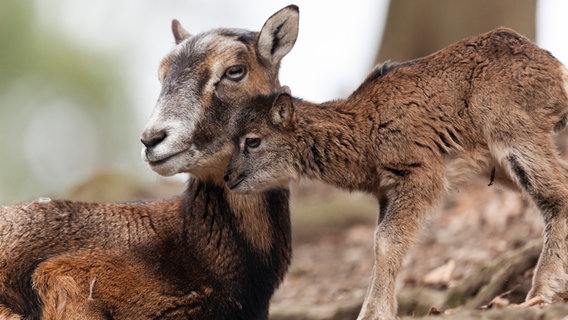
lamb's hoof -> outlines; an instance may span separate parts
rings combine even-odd
[[[515,307],[524,308],[526,308],[538,305],[540,306],[550,304],[542,298],[543,297],[537,296],[534,297],[529,299],[522,303],[515,305]]]

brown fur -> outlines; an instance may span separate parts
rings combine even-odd
[[[3,237],[1,261],[7,265],[1,270],[7,281],[0,284],[2,301],[20,314],[33,318],[40,316],[44,319],[155,319],[176,319],[183,316],[220,318],[221,309],[231,317],[237,318],[237,312],[231,310],[231,304],[249,304],[249,310],[238,311],[245,317],[265,317],[266,310],[255,310],[257,303],[266,304],[270,293],[266,296],[257,292],[245,292],[264,282],[272,292],[283,276],[290,258],[289,222],[287,216],[287,193],[278,192],[240,197],[238,203],[221,188],[193,180],[185,194],[174,198],[143,203],[107,204],[92,204],[55,201],[40,204],[36,202],[3,208],[1,213],[8,223],[0,225]],[[261,232],[268,246],[259,251],[246,233],[248,224],[257,222],[254,217],[244,219],[241,212],[246,210],[258,216],[262,211],[270,223],[269,231]],[[38,306],[32,303],[33,299],[41,301],[42,308],[34,311]],[[20,291],[28,282],[32,285],[25,292]],[[259,272],[251,279],[246,272]],[[277,233],[270,232],[275,228],[283,230]],[[233,296],[236,301],[225,301]]]
[[[359,319],[391,319],[396,315],[395,280],[403,258],[417,237],[427,215],[440,201],[445,191],[454,189],[479,175],[517,187],[530,195],[541,211],[546,224],[544,238],[545,242],[528,298],[539,296],[549,302],[568,289],[568,187],[566,172],[551,139],[552,134],[565,127],[568,114],[568,74],[564,66],[551,55],[512,30],[502,28],[461,41],[424,58],[404,63],[377,67],[354,93],[346,99],[319,104],[293,99],[286,93],[251,100],[248,108],[234,120],[234,140],[237,145],[225,175],[228,186],[237,191],[247,192],[285,185],[289,180],[303,177],[321,180],[349,190],[362,190],[374,194],[380,202],[379,222],[375,236],[375,261],[371,283]]]
[[[250,195],[233,194],[222,186],[223,169],[230,155],[231,145],[226,129],[228,118],[217,115],[236,111],[237,100],[277,90],[279,86],[277,77],[280,59],[294,45],[289,43],[286,48],[278,47],[278,39],[269,43],[270,49],[258,45],[260,36],[277,37],[274,29],[286,21],[284,28],[297,28],[298,8],[290,5],[272,16],[260,33],[242,30],[220,29],[192,36],[175,21],[172,26],[177,45],[167,60],[172,65],[160,68],[163,89],[159,101],[182,110],[170,115],[186,114],[192,119],[202,116],[198,125],[184,137],[178,135],[174,145],[194,146],[198,140],[198,152],[176,169],[168,168],[168,172],[191,172],[202,179],[190,178],[185,193],[171,198],[144,202],[100,204],[43,199],[0,208],[0,320],[40,319],[267,319],[269,300],[288,268],[291,254],[288,190],[282,189]],[[185,86],[207,80],[201,78],[211,65],[223,65],[236,56],[234,34],[240,35],[251,51],[245,58],[250,60],[247,78],[216,86],[224,90],[223,94],[207,89],[197,92]],[[190,46],[208,37],[224,39],[225,43],[210,43],[211,49],[228,44],[223,54],[210,57],[197,56]],[[191,110],[177,103],[201,99],[201,92],[210,96]],[[265,52],[280,52],[280,56],[268,62],[262,60],[271,57],[257,54],[257,50]],[[153,169],[171,166],[169,159],[163,159],[158,163],[150,163]],[[151,155],[157,144],[154,140],[144,155]],[[153,126],[142,136],[151,137]],[[194,70],[202,70],[201,74],[189,74]]]

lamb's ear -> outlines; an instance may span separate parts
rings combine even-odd
[[[176,44],[180,43],[184,40],[190,37],[192,35],[185,29],[184,29],[180,22],[178,20],[174,19],[171,24],[172,32],[173,33]]]
[[[293,47],[298,36],[299,22],[299,8],[294,5],[289,5],[272,15],[265,23],[259,34],[257,42],[257,50],[260,56],[266,60],[272,65],[277,65],[281,60]]]
[[[270,113],[271,121],[274,125],[282,128],[283,129],[288,129],[292,127],[294,118],[294,107],[292,98],[290,94],[286,93],[280,93],[276,98],[271,108]]]

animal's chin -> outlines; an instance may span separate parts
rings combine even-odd
[[[187,167],[191,167],[192,157],[188,153],[186,149],[182,151],[176,152],[170,154],[166,156],[161,157],[157,160],[146,159],[151,169],[160,175],[165,176],[170,176],[174,175],[178,173],[184,173],[188,171]]]
[[[230,154],[221,152],[209,154],[209,150],[202,151],[191,148],[181,152],[173,153],[167,157],[163,157],[156,161],[146,160],[151,169],[162,176],[171,176],[180,173],[188,173],[195,177],[204,180],[212,180],[212,182],[219,182],[222,186],[223,182],[223,172],[228,161]]]
[[[223,172],[230,158],[232,149],[232,144],[213,143],[205,149],[198,149],[198,147],[192,144],[187,148],[177,151],[171,151],[159,153],[153,153],[147,154],[144,148],[142,151],[142,159],[147,162],[151,169],[160,175],[165,176],[171,176],[180,173],[188,173],[200,179],[213,180],[223,185]]]
[[[181,172],[175,168],[173,168],[170,166],[163,164],[152,164],[150,163],[149,165],[152,170],[158,174],[162,176],[172,176],[176,174]]]

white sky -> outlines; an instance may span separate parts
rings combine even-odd
[[[567,17],[568,11],[568,1],[562,0],[538,0],[537,5],[537,23],[536,42],[542,47],[552,52],[554,56],[568,66],[568,21]]]
[[[179,0],[171,1],[127,0],[116,1],[110,0],[89,1],[79,0],[63,0],[55,7],[53,1],[38,0],[38,13],[45,23],[57,23],[60,29],[76,41],[94,50],[120,53],[123,57],[125,70],[132,85],[132,95],[140,113],[141,127],[147,118],[159,93],[156,71],[159,61],[172,48],[172,37],[169,25],[172,18],[178,18],[189,32],[196,33],[218,27],[236,27],[259,30],[270,15],[290,3],[290,0],[259,1],[255,0]],[[290,86],[294,95],[315,101],[322,101],[345,96],[354,90],[370,69],[380,42],[389,0],[330,1],[320,0],[295,0],[300,9],[300,32],[295,47],[283,61],[281,72],[281,83]],[[568,20],[564,17],[568,10],[568,0],[539,0],[537,16],[537,43],[568,64]]]

